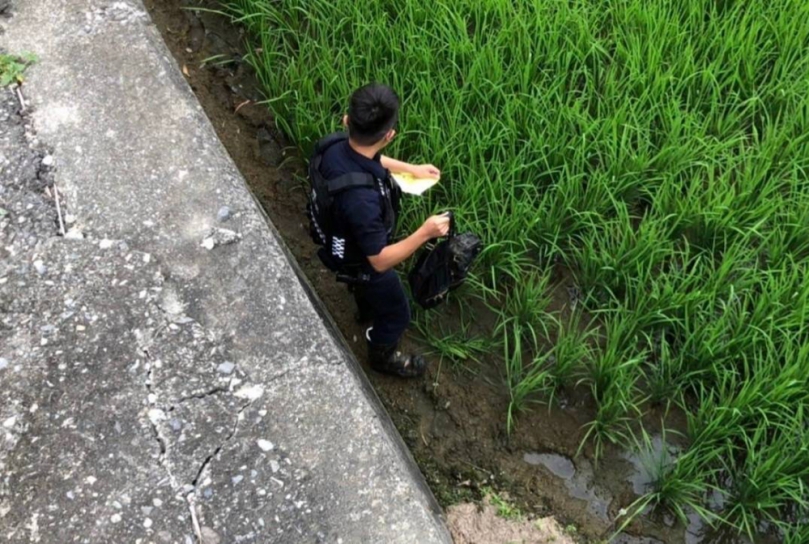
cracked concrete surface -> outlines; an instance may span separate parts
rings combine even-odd
[[[15,52],[32,51],[40,57],[22,90],[30,109],[23,114],[15,92],[0,89],[0,451],[0,540],[11,542],[156,542],[160,543],[299,542],[449,542],[439,510],[357,366],[317,310],[275,234],[254,202],[138,0],[18,0],[10,18],[0,20],[0,47]],[[225,239],[216,232],[217,212],[225,205],[233,211]],[[59,236],[59,214],[69,235]]]

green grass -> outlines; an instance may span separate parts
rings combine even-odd
[[[420,335],[427,347],[425,354],[438,359],[438,366],[435,378],[435,385],[439,383],[445,360],[449,363],[452,370],[462,370],[473,374],[477,373],[481,357],[491,350],[493,343],[491,339],[475,335],[471,330],[470,318],[465,317],[465,313],[461,309],[460,320],[460,326],[454,329],[442,324],[441,317],[434,312],[419,312],[414,316],[413,325]]]
[[[434,210],[455,209],[461,227],[481,234],[486,244],[471,284],[500,318],[491,331],[493,356],[499,353],[511,401],[506,424],[513,427],[520,414],[566,388],[591,397],[597,406],[592,421],[581,432],[600,454],[612,443],[631,447],[640,415],[650,406],[676,407],[687,413],[689,445],[642,500],[680,514],[695,510],[710,520],[751,534],[762,520],[778,527],[787,541],[801,541],[807,532],[796,524],[808,507],[807,408],[809,404],[809,303],[809,71],[809,3],[799,0],[432,0],[384,0],[362,3],[340,0],[223,0],[226,12],[247,28],[253,48],[247,58],[255,66],[278,126],[307,154],[316,138],[337,128],[351,91],[372,79],[392,84],[404,99],[400,133],[390,153],[414,162],[429,161],[443,168],[443,181],[422,199],[408,199],[402,227],[413,228]],[[574,315],[589,316],[569,327],[569,309],[548,313],[559,275],[572,277],[581,296]],[[465,345],[465,331],[444,330],[434,334],[433,346],[448,357],[465,362],[477,354]],[[714,513],[704,504],[712,488],[725,492],[724,508]]]
[[[489,488],[484,488],[483,491],[485,495],[496,509],[497,511],[497,515],[508,520],[521,520],[523,515],[519,508],[510,503],[507,499],[499,495],[493,490]]]
[[[22,84],[24,80],[23,75],[27,67],[38,60],[34,54],[27,53],[20,56],[0,53],[0,87],[5,87],[13,83]]]

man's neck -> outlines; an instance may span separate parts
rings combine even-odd
[[[369,146],[360,145],[350,138],[349,139],[349,144],[352,149],[359,154],[367,158],[372,159],[375,157],[384,146],[377,144]]]

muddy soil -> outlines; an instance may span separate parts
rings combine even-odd
[[[537,518],[552,514],[582,541],[601,541],[613,532],[619,511],[636,499],[631,478],[637,478],[637,470],[621,451],[610,451],[595,470],[590,447],[575,456],[583,435],[582,426],[593,419],[592,407],[585,398],[551,410],[541,407],[519,417],[516,430],[509,435],[504,428],[508,402],[498,364],[488,362],[472,373],[446,364],[433,364],[428,376],[418,381],[405,381],[376,374],[365,367],[374,386],[442,506],[483,499],[486,488],[505,491],[522,511]],[[353,301],[343,285],[337,284],[319,263],[304,225],[303,161],[278,133],[265,105],[259,103],[263,98],[250,68],[241,59],[245,35],[220,15],[184,8],[219,8],[212,0],[143,0],[149,12],[229,152],[361,361],[364,357],[363,333],[353,320]],[[692,533],[688,539],[684,527],[651,519],[639,519],[627,531],[644,539],[625,538],[624,542],[662,542],[674,544],[699,541]],[[451,307],[443,308],[439,320],[455,320]],[[418,342],[415,332],[406,341]]]

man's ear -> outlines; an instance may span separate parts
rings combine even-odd
[[[348,128],[349,124],[349,119],[348,115],[344,115],[342,118],[342,123],[344,127]]]
[[[387,133],[385,137],[386,142],[388,142],[388,143],[392,141],[396,134],[396,130],[394,129],[390,129]]]

